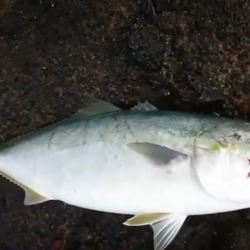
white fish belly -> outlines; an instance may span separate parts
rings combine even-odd
[[[0,156],[0,162],[1,170],[49,199],[60,200],[67,203],[84,208],[115,213],[130,214],[134,214],[142,212],[179,212],[187,214],[199,214],[233,210],[238,208],[239,205],[232,204],[228,202],[220,202],[211,197],[206,191],[201,188],[187,162],[183,162],[173,167],[173,172],[169,173],[169,169],[165,167],[155,166],[153,162],[129,149],[125,146],[100,143],[86,145],[70,148],[59,151],[48,151],[41,152],[34,150],[20,154]]]

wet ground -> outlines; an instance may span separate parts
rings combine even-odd
[[[248,0],[199,0],[194,1],[180,0],[111,0],[107,1],[85,0],[1,0],[0,5],[0,134],[1,142],[61,119],[78,110],[92,97],[98,97],[118,103],[126,107],[147,99],[162,109],[181,110],[208,113],[216,112],[226,116],[248,118],[250,111],[250,24],[249,20],[250,4]],[[121,224],[128,217],[90,211],[69,206],[59,202],[51,202],[29,207],[22,206],[23,194],[21,190],[1,178],[0,187],[0,250],[83,250],[152,249],[152,233],[149,227],[137,228],[127,228]],[[212,250],[249,249],[250,217],[249,210],[218,215],[189,217],[169,249]]]

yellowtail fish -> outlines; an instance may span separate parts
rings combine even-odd
[[[41,203],[50,200],[58,200],[76,206],[89,209],[113,213],[134,215],[123,224],[129,226],[137,226],[150,225],[154,233],[154,250],[164,250],[175,237],[188,215],[197,215],[231,211],[250,207],[250,179],[245,178],[249,171],[248,159],[249,153],[250,125],[242,121],[213,116],[193,115],[179,112],[161,111],[147,102],[139,104],[130,110],[122,110],[111,103],[95,99],[91,104],[65,120],[22,136],[4,144],[0,148],[0,174],[25,190],[24,204],[29,205]],[[222,172],[221,166],[226,167]],[[224,177],[224,170],[228,172]]]

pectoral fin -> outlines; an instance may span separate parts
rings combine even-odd
[[[127,146],[131,149],[140,154],[146,157],[154,162],[159,165],[165,165],[169,164],[172,160],[177,159],[187,159],[187,155],[171,149],[159,145],[143,142],[136,142],[134,143],[128,143]]]
[[[155,214],[142,214],[136,215],[130,219],[125,222],[124,225],[131,226],[138,226],[149,225],[151,226],[153,230],[154,240],[154,250],[163,250],[171,243],[178,233],[187,217],[186,215],[161,213]]]
[[[48,201],[49,199],[39,194],[31,189],[27,188],[28,187],[23,187],[25,194],[24,205],[33,205]]]

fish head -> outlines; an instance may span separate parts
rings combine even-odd
[[[222,148],[218,150],[208,150],[200,149],[199,155],[197,157],[195,163],[195,170],[198,178],[203,188],[204,188],[217,199],[225,200],[229,200],[239,202],[245,202],[250,201],[250,166],[248,158],[246,153],[241,151],[237,146],[235,149],[235,145]]]

